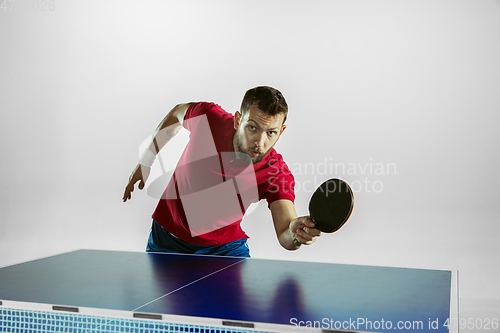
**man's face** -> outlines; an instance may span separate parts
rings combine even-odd
[[[260,162],[264,157],[273,147],[286,127],[286,125],[283,125],[284,115],[280,114],[273,116],[268,115],[259,109],[256,105],[252,105],[243,118],[240,112],[236,112],[234,122],[234,127],[236,131],[233,141],[235,151],[248,154],[251,158],[253,164]]]

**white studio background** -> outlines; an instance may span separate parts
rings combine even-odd
[[[315,245],[290,253],[278,245],[266,203],[262,202],[242,222],[250,237],[251,255],[256,258],[460,270],[460,295],[465,299],[482,299],[497,307],[500,301],[499,273],[500,229],[499,131],[500,91],[500,1],[160,1],[3,0],[0,10],[0,171],[0,267],[82,248],[144,252],[156,199],[136,190],[128,203],[121,200],[127,180],[137,162],[139,146],[175,104],[192,101],[214,101],[231,113],[238,109],[245,90],[258,85],[270,85],[282,91],[290,107],[288,126],[276,147],[294,172],[297,183],[297,210],[300,215],[308,214],[307,203],[314,186],[331,177],[343,178],[353,185],[356,197],[355,210],[347,225],[337,233],[323,235]],[[188,137],[183,133],[163,153],[172,155],[171,166]]]

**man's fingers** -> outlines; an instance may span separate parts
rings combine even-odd
[[[295,237],[300,243],[307,245],[313,244],[317,239],[317,236],[314,236],[314,237],[300,230],[301,231],[298,231]]]
[[[134,185],[133,183],[129,183],[126,188],[124,194],[123,199],[124,203],[128,198],[128,200],[131,199],[131,191],[132,193],[134,189]]]
[[[298,228],[300,229],[304,228],[302,227],[305,226],[310,228],[314,228],[315,226],[315,224],[313,220],[311,220],[309,216],[303,216],[296,219],[297,224],[303,225]]]
[[[311,220],[309,216],[307,216],[297,219],[298,225],[295,226],[299,228],[295,232],[295,239],[302,244],[309,245],[314,243],[321,234],[320,230],[314,228],[316,224]]]
[[[131,196],[129,191],[125,190],[124,197],[123,195],[123,200],[124,202],[128,200],[128,198],[129,200]]]
[[[317,237],[313,237],[313,239],[312,240],[305,243],[307,245],[308,245],[312,244],[316,241]]]
[[[308,227],[307,226],[301,229],[308,234],[314,237],[320,236],[321,235],[321,231],[317,229]]]
[[[316,225],[314,221],[309,217],[311,216],[304,216],[304,223],[307,227],[314,228]]]
[[[142,167],[139,163],[130,175],[129,180],[127,186],[124,193],[123,200],[124,202],[131,199],[131,194],[134,190],[134,187],[137,182],[140,181],[138,187],[141,191],[145,186],[145,182],[143,177],[142,176]],[[146,169],[145,167],[145,171],[150,171]]]
[[[301,244],[309,245],[315,242],[317,238],[318,237],[312,237],[306,234],[298,232],[295,237]]]
[[[299,236],[307,241],[311,241],[313,238],[313,236],[312,236],[303,230],[302,229],[298,229],[300,230],[297,230],[297,235],[299,235]]]

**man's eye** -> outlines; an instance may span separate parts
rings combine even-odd
[[[254,129],[255,131],[256,127],[252,125],[251,126],[250,124],[249,129],[253,131]]]
[[[274,131],[269,131],[268,134],[270,136],[272,136],[276,134],[276,132]]]

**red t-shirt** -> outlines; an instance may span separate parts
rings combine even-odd
[[[260,163],[252,164],[247,154],[235,153],[232,140],[235,132],[233,116],[214,103],[201,102],[190,105],[184,119],[183,126],[190,132],[189,141],[176,167],[175,171],[152,216],[155,221],[172,234],[180,239],[193,244],[207,246],[218,245],[248,237],[240,227],[244,213],[252,203],[266,198],[269,206],[274,200],[285,199],[294,201],[294,178],[280,155],[272,148]]]

